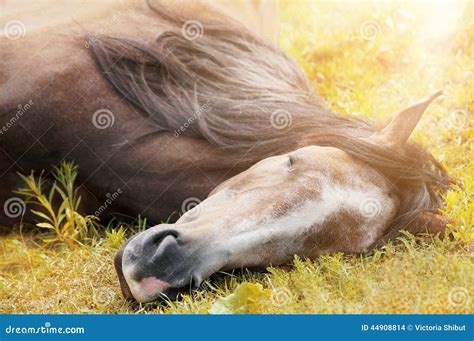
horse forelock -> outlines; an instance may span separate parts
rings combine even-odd
[[[277,47],[265,42],[231,19],[217,15],[199,22],[203,28],[200,36],[190,39],[183,34],[181,25],[186,22],[185,18],[162,7],[154,7],[157,17],[172,23],[170,29],[160,35],[154,43],[146,44],[135,40],[103,36],[92,45],[94,57],[107,78],[117,91],[135,106],[155,124],[156,129],[205,139],[214,146],[232,151],[242,163],[250,164],[270,156],[290,151],[298,147],[309,145],[331,146],[343,150],[350,155],[367,163],[386,176],[396,190],[402,202],[396,218],[387,231],[386,238],[393,237],[401,228],[408,229],[421,211],[436,209],[440,203],[439,191],[443,191],[451,181],[441,165],[425,150],[413,143],[408,143],[403,151],[398,151],[386,146],[373,144],[362,138],[372,134],[375,128],[361,120],[335,114],[315,95],[306,76],[295,62]]]

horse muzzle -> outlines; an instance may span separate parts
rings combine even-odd
[[[214,263],[211,258],[217,259],[208,252],[202,252],[203,248],[197,247],[200,243],[185,241],[182,234],[175,229],[169,228],[174,225],[158,225],[138,234],[125,244],[115,257],[115,265],[123,295],[126,299],[135,300],[141,303],[153,301],[160,298],[176,299],[180,293],[197,288],[203,280],[219,269],[218,266],[209,266]]]

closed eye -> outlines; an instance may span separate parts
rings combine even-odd
[[[291,155],[288,155],[288,171],[290,172],[294,170],[293,163],[293,159]]]

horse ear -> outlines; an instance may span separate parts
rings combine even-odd
[[[430,103],[435,99],[440,96],[443,92],[440,90],[425,100],[415,104],[401,111],[393,117],[389,124],[379,132],[371,136],[369,139],[377,143],[382,143],[396,148],[400,148],[404,146],[413,130],[414,130],[422,115]]]

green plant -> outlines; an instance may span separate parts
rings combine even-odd
[[[63,162],[58,166],[53,168],[53,181],[47,194],[43,191],[47,184],[43,176],[43,171],[37,178],[33,172],[28,176],[22,174],[18,174],[27,186],[19,189],[16,193],[24,196],[26,204],[34,205],[36,209],[31,208],[30,211],[40,220],[36,224],[36,226],[46,232],[42,239],[45,243],[52,244],[62,243],[70,247],[80,245],[94,240],[98,235],[99,225],[97,216],[91,215],[82,215],[79,211],[81,201],[81,197],[74,183],[78,173],[78,167],[71,162]]]
[[[106,248],[113,249],[117,249],[126,241],[126,237],[127,235],[126,230],[123,225],[118,228],[112,229],[106,231],[106,234],[104,240],[104,245]]]

